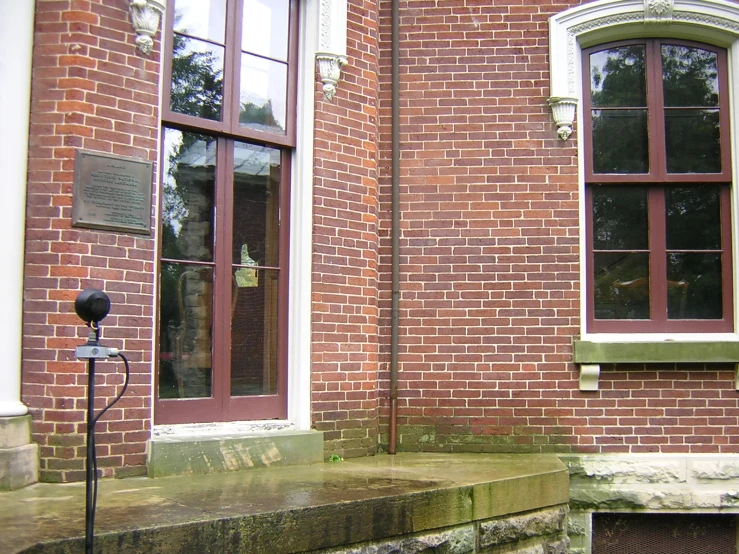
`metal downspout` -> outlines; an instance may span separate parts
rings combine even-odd
[[[392,4],[391,17],[392,21],[391,50],[392,65],[391,76],[391,133],[392,137],[391,144],[392,151],[391,156],[392,190],[391,215],[392,223],[391,232],[392,272],[391,329],[390,399],[390,421],[388,454],[396,454],[397,427],[398,373],[399,313],[399,265],[400,204],[399,185],[399,4],[399,0],[391,0]]]

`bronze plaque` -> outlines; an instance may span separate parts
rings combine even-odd
[[[76,154],[73,195],[72,226],[150,234],[152,178],[153,162],[145,161],[108,154],[78,150]]]

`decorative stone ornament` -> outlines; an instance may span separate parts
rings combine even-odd
[[[572,133],[576,109],[578,100],[574,97],[550,97],[548,102],[552,111],[554,121],[557,126],[557,134],[563,140],[567,140]]]
[[[645,22],[652,23],[671,23],[674,3],[674,0],[644,0]]]
[[[132,17],[132,23],[137,36],[135,40],[136,45],[143,54],[148,54],[152,51],[154,43],[153,39],[158,29],[160,19],[164,12],[165,7],[163,3],[158,0],[130,0],[130,9]]]
[[[349,62],[346,53],[347,31],[347,0],[321,0],[320,7],[319,30],[319,47],[316,56],[320,77],[323,84],[324,97],[329,101],[333,100],[341,75],[341,68]]]
[[[315,54],[318,62],[320,76],[323,86],[324,97],[329,101],[333,99],[340,77],[341,67],[348,63],[346,56],[324,52],[320,52]]]

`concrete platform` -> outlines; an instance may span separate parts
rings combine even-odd
[[[413,534],[461,529],[480,529],[476,522],[555,507],[564,515],[568,498],[568,471],[555,455],[417,454],[405,453],[302,466],[256,469],[221,474],[155,478],[136,478],[100,481],[95,525],[97,554],[145,552],[188,553],[226,552],[275,553],[319,551],[364,543],[376,543]],[[0,551],[4,553],[78,553],[84,551],[84,483],[64,484],[36,484],[20,490],[0,493]],[[564,534],[561,521],[548,534]],[[464,549],[443,552],[478,552]]]

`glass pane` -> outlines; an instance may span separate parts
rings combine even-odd
[[[666,244],[668,250],[704,250],[711,249],[716,250],[721,248],[720,188],[716,185],[705,185],[686,187],[668,187],[665,192],[666,214]]]
[[[162,257],[170,259],[209,261],[213,260],[214,228],[214,201],[216,150],[216,142],[213,137],[164,128],[164,140],[162,188]]]
[[[277,364],[278,330],[277,322],[278,306],[278,272],[273,270],[254,270],[254,281],[247,286],[241,286],[237,273],[240,269],[235,269],[234,288],[232,300],[231,373],[231,396],[239,396],[277,394]]]
[[[649,253],[594,253],[594,318],[599,319],[649,319],[649,257]]]
[[[234,164],[233,225],[233,264],[269,266],[278,267],[279,221],[279,196],[281,169],[280,162],[280,150],[242,143],[235,143]]]
[[[590,55],[591,98],[593,107],[646,107],[645,49],[644,45],[635,45],[604,50]]]
[[[722,299],[721,254],[715,253],[667,253],[668,300],[668,319],[720,319],[722,315]]]
[[[243,10],[242,35],[242,50],[258,55],[287,62],[289,15],[289,0],[245,0]]]
[[[221,116],[223,93],[223,59],[224,49],[220,46],[215,46],[209,43],[175,34],[173,41],[172,66],[172,75],[170,95],[170,109],[175,112],[217,121],[221,121]]]
[[[705,107],[718,106],[719,100],[718,67],[717,53],[693,47],[670,45],[662,45],[662,62],[664,101],[666,106],[695,107]]]
[[[619,186],[592,186],[593,218],[593,250],[630,250],[639,249],[646,250],[648,246],[648,228],[647,189],[643,187]]]
[[[719,115],[719,110],[696,110],[672,109],[665,111],[667,173],[721,173],[721,161]]]
[[[287,64],[268,60],[242,53],[241,64],[240,111],[239,119],[240,125],[254,129],[285,134],[287,88]]]
[[[208,267],[180,264],[163,263],[161,270],[161,290],[159,311],[160,315],[159,390],[159,398],[198,398],[211,396],[212,369],[211,358],[212,347],[211,340],[213,305],[213,269]]]
[[[217,43],[224,44],[225,38],[225,0],[176,0],[174,11],[174,31],[180,33],[212,41]]]
[[[592,110],[593,173],[614,173],[637,174],[649,172],[647,119],[647,110]]]

